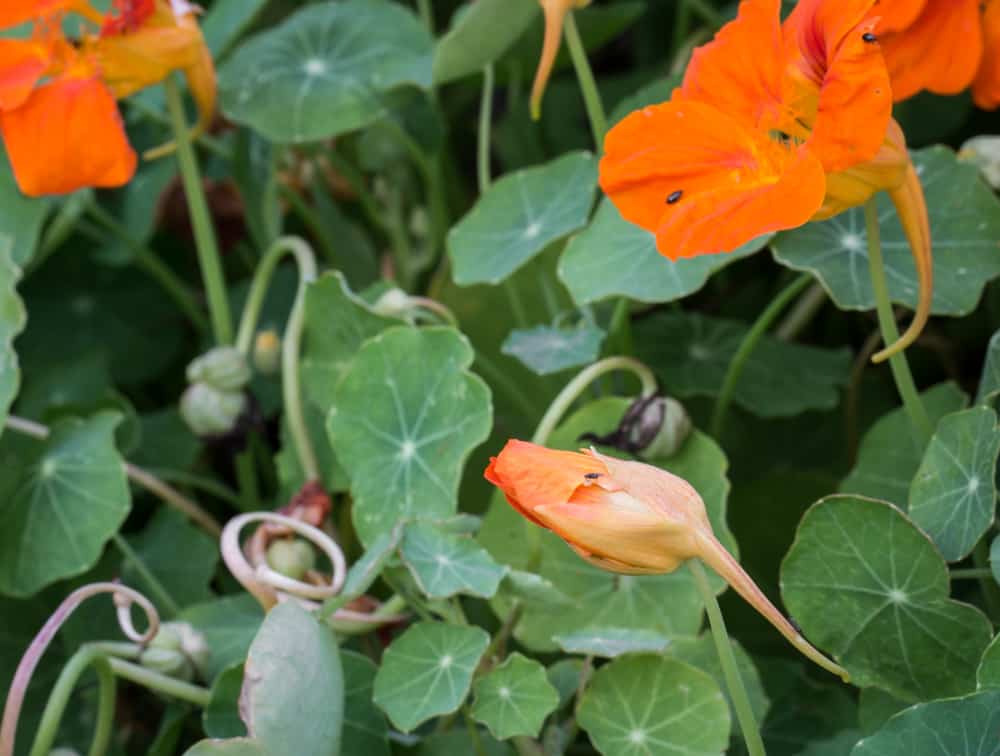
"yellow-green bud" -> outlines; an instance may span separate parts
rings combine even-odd
[[[257,333],[255,338],[253,352],[253,362],[256,370],[265,375],[273,375],[279,371],[281,360],[281,338],[274,329],[267,329]]]
[[[372,308],[375,313],[387,317],[403,317],[411,310],[412,306],[409,296],[405,292],[398,288],[392,288],[385,291],[378,299],[375,303]]]
[[[192,361],[187,367],[187,379],[190,384],[204,383],[220,391],[231,392],[241,391],[251,380],[253,374],[242,353],[234,347],[216,347]]]
[[[243,393],[218,390],[206,383],[199,382],[189,386],[181,398],[180,409],[182,417],[192,432],[199,436],[206,437],[225,435],[233,430],[246,405],[247,399]]]
[[[207,666],[209,650],[205,637],[187,622],[168,622],[162,624],[157,634],[140,656],[139,661],[143,666],[174,677],[188,680],[193,679],[196,673],[203,674]]]
[[[269,566],[278,573],[295,580],[301,580],[309,570],[315,566],[316,557],[313,547],[301,539],[283,539],[273,541],[268,548],[266,557]]]

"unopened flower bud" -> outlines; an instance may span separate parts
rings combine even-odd
[[[268,565],[278,573],[295,580],[301,580],[309,570],[314,568],[316,559],[314,549],[307,543],[300,539],[281,539],[273,542],[269,545],[266,556]]]
[[[692,431],[692,422],[683,405],[672,397],[656,397],[651,401],[647,402],[632,427],[630,440],[632,444],[645,459],[662,459],[670,457],[677,453]]]
[[[263,375],[272,375],[277,373],[280,367],[281,355],[281,340],[277,332],[273,329],[267,329],[257,333],[254,344],[253,353],[253,361],[255,369]]]
[[[241,391],[251,380],[253,374],[242,353],[234,347],[225,346],[214,348],[190,363],[187,369],[187,377],[189,384],[204,383],[220,391],[231,392]]]
[[[139,662],[144,666],[170,676],[188,680],[193,679],[196,673],[203,673],[207,666],[209,650],[205,637],[187,622],[168,622],[162,624],[157,634],[140,656]]]
[[[995,190],[1000,189],[1000,136],[994,136],[980,135],[969,139],[962,146],[958,154],[961,160],[974,163],[978,166],[984,179]]]
[[[199,382],[189,386],[181,398],[180,409],[182,417],[192,432],[201,437],[207,437],[224,435],[233,430],[246,405],[246,396],[240,392],[230,392],[217,389],[206,383]]]
[[[372,309],[377,314],[386,317],[402,317],[406,315],[412,307],[409,295],[399,288],[392,288],[385,291],[378,299],[375,303]]]

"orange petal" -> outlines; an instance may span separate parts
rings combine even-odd
[[[102,76],[117,98],[124,98],[144,88],[160,83],[174,70],[182,70],[199,62],[200,55],[199,44],[202,38],[197,27],[173,26],[171,27],[142,29],[132,33],[103,36],[89,43],[87,49],[99,66]]]
[[[674,100],[691,99],[711,104],[749,127],[771,128],[782,119],[782,37],[780,23],[780,0],[745,0],[740,4],[737,19],[723,26],[712,41],[694,51],[681,86],[674,94]]]
[[[66,76],[38,88],[20,108],[0,113],[0,126],[17,182],[22,191],[29,196],[68,193],[84,187],[115,187],[127,183],[135,172],[136,156],[129,144],[113,96],[97,77]]]
[[[883,34],[904,29],[912,24],[919,16],[929,0],[891,0],[891,2],[879,2],[873,10],[872,15],[878,22],[878,32]]]
[[[791,111],[814,126],[808,144],[821,161],[827,172],[840,171],[873,158],[881,147],[892,110],[892,99],[888,73],[874,34],[874,22],[866,19],[876,0],[800,0],[783,26],[791,64],[786,100]]]
[[[600,185],[626,219],[656,234],[658,251],[672,259],[732,250],[762,233],[797,227],[807,222],[822,204],[826,184],[822,166],[808,149],[785,146],[771,141],[764,133],[747,129],[728,115],[703,102],[683,101],[651,106],[631,114],[609,132],[600,169]]]
[[[79,6],[86,6],[86,0],[2,0],[0,7],[0,29],[10,28],[34,20],[44,18],[69,9],[75,9]]]
[[[50,64],[50,55],[48,47],[35,41],[8,39],[0,39],[0,110],[6,110],[18,107],[26,100]]]
[[[903,31],[881,35],[881,44],[892,82],[893,96],[896,101],[904,100],[925,89],[940,94],[957,94],[972,83],[982,58],[983,44],[979,5],[981,0],[928,0],[922,13],[914,23]]]
[[[980,108],[991,110],[1000,107],[1000,0],[988,0],[982,18],[984,49],[982,61],[973,84],[973,99]]]

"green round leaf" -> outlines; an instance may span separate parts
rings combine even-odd
[[[423,593],[432,598],[447,598],[460,593],[487,598],[494,596],[507,569],[500,565],[470,537],[446,533],[429,523],[413,523],[406,527],[401,546],[401,556]]]
[[[912,157],[925,192],[933,242],[934,282],[933,313],[944,315],[965,315],[974,309],[986,283],[1000,275],[1000,257],[997,253],[997,240],[1000,236],[1000,213],[995,196],[982,181],[975,166],[957,161],[955,153],[946,147],[936,146],[913,152]],[[774,236],[772,247],[776,261],[794,269],[812,272],[841,309],[868,310],[876,307],[868,268],[867,239],[863,210],[860,206],[821,223],[814,223]],[[914,307],[917,299],[918,281],[909,246],[887,193],[878,196],[885,267],[892,301]]]
[[[236,738],[228,740],[203,740],[193,746],[185,752],[183,756],[273,756],[261,743],[249,738]]]
[[[492,420],[489,389],[483,381],[467,371],[474,354],[467,340],[453,329],[394,327],[364,343],[337,388],[327,427],[333,448],[348,471],[354,498],[353,519],[361,541],[366,544],[404,518],[444,518],[456,512],[458,483],[465,457],[488,436]]]
[[[33,256],[45,221],[52,207],[52,199],[48,197],[40,198],[29,198],[22,194],[15,181],[5,149],[0,152],[0,230],[0,257],[19,266],[23,266],[29,262]],[[0,280],[6,280],[1,274]]]
[[[947,561],[957,561],[967,556],[994,520],[996,496],[995,476],[1000,443],[1000,431],[993,409],[979,407],[946,416],[939,422],[911,486],[909,512],[911,519],[931,537]]]
[[[538,375],[547,375],[594,362],[598,358],[606,333],[594,324],[585,321],[574,327],[558,327],[543,325],[528,329],[514,329],[501,346],[502,353],[516,358]]]
[[[747,360],[733,396],[734,402],[756,415],[763,417],[789,417],[811,409],[833,409],[840,401],[840,387],[846,384],[849,378],[851,355],[848,349],[832,350],[784,342],[765,334]],[[643,319],[635,328],[638,357],[653,367],[669,393],[680,396],[716,396],[720,391],[731,360],[749,329],[747,325],[738,321],[708,317],[695,313],[679,313],[669,312]]]
[[[202,713],[202,722],[205,733],[212,738],[241,738],[247,734],[247,729],[240,716],[239,709],[239,697],[243,682],[243,663],[237,663],[223,671],[212,684],[210,701]]]
[[[994,333],[989,342],[978,388],[975,401],[976,405],[990,404],[1000,392],[1000,330]]]
[[[520,735],[536,737],[540,731],[545,719],[558,705],[559,695],[547,678],[545,668],[536,661],[527,658],[518,653],[513,653],[501,665],[477,680],[475,687],[475,700],[471,709],[471,716],[477,721],[487,726],[494,737],[502,740]]]
[[[13,344],[14,339],[23,329],[26,322],[26,312],[24,306],[15,289],[21,274],[17,265],[12,261],[9,246],[4,244],[2,235],[0,235],[0,435],[11,404],[18,392],[20,384],[20,373],[17,356]]]
[[[642,302],[668,302],[678,300],[701,289],[713,273],[737,260],[755,253],[766,245],[771,235],[760,236],[731,252],[672,261],[657,251],[653,234],[624,220],[615,206],[605,198],[601,203],[589,226],[570,240],[559,261],[558,274],[579,306],[615,296],[625,296]]]
[[[924,451],[918,434],[914,433],[910,419],[902,407],[885,414],[872,425],[863,437],[854,467],[840,485],[839,490],[844,493],[858,494],[887,501],[903,507],[908,501],[911,482],[917,473]],[[953,383],[941,383],[920,395],[933,427],[947,414],[963,408],[966,402],[965,396]]]
[[[641,655],[620,658],[597,670],[580,703],[578,718],[581,727],[587,732],[598,751],[606,756],[672,756],[681,752],[687,756],[716,756],[725,751],[729,741],[730,724],[727,703],[715,681],[705,673],[676,660],[653,656]]]
[[[0,444],[0,594],[26,596],[59,579],[81,574],[96,564],[107,541],[115,534],[129,512],[130,498],[123,461],[114,446],[114,432],[120,418],[117,414],[101,413],[85,421],[72,419],[55,424],[47,441],[41,442],[5,435]]]
[[[221,70],[219,80],[221,108],[230,120],[249,125],[275,142],[302,142],[326,139],[361,128],[378,118],[385,110],[385,95],[406,83],[429,89],[432,76],[432,41],[425,28],[407,8],[387,0],[344,0],[334,3],[325,3],[300,10],[279,26],[260,33],[240,46]]]
[[[484,66],[496,60],[523,32],[538,14],[540,9],[536,0],[474,0],[460,7],[455,13],[449,30],[437,43],[434,56],[433,77],[435,84],[444,84],[468,75],[481,72]]]
[[[949,579],[946,565],[932,543],[896,508],[883,502],[847,496],[833,496],[816,503],[802,519],[795,540],[782,565],[781,590],[788,610],[801,626],[806,636],[841,662],[857,686],[878,686],[900,699],[912,701],[966,693],[975,688],[975,673],[983,651],[992,636],[990,623],[977,608],[949,599]]]
[[[1000,739],[996,736],[1000,728],[1000,691],[986,691],[958,699],[937,701],[912,707],[893,717],[879,732],[857,744],[851,752],[851,756],[958,756],[997,756],[1000,752]]]
[[[553,640],[565,653],[612,658],[631,653],[661,653],[670,645],[671,639],[654,632],[643,630],[608,627],[609,628],[591,628],[554,636]]]
[[[980,662],[977,672],[977,681],[979,689],[992,688],[1000,688],[1000,634],[992,640],[986,649]]]
[[[272,754],[292,753],[319,756],[335,756],[339,754],[344,711],[344,680],[337,642],[331,630],[293,601],[279,604],[270,611],[250,647],[246,662],[241,700],[241,712],[250,735],[259,742]]]
[[[489,642],[489,635],[479,627],[450,625],[436,622],[421,622],[412,626],[386,650],[374,683],[374,701],[384,711],[395,726],[408,733],[430,718],[453,712],[461,705],[469,690],[474,672]]]
[[[357,754],[367,756],[389,756],[388,729],[385,717],[373,702],[373,685],[377,667],[369,658],[350,651],[341,651],[345,682],[345,703],[344,724],[341,742],[341,754]]]
[[[572,152],[543,165],[507,174],[496,182],[479,200],[470,212],[451,229],[447,242],[455,282],[462,286],[480,283],[500,283],[552,243],[579,229],[587,222],[597,182],[597,161],[591,153]]]

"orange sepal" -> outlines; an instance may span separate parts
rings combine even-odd
[[[563,26],[566,16],[575,7],[582,7],[588,4],[590,0],[539,0],[544,14],[544,33],[543,46],[533,84],[530,101],[531,116],[536,121],[540,116],[542,99],[561,45]]]
[[[724,113],[702,102],[682,101],[647,107],[628,116],[609,132],[600,169],[600,185],[626,219],[656,234],[658,251],[672,259],[729,251],[764,233],[797,227],[807,222],[822,205],[826,182],[821,164],[808,149],[775,143],[761,132],[747,129]]]
[[[973,98],[977,106],[986,110],[993,110],[1000,107],[1000,0],[988,0],[983,13],[982,22],[984,49],[982,61],[973,84]]]
[[[914,23],[902,31],[884,34],[880,37],[882,49],[889,70],[895,102],[904,100],[925,89],[938,94],[956,94],[971,84],[982,59],[983,45],[980,17],[980,0],[928,0],[923,11]]]
[[[37,89],[21,108],[0,113],[0,127],[17,183],[24,194],[31,196],[68,193],[84,187],[116,187],[128,183],[136,169],[136,156],[129,143],[113,96],[96,75],[70,75],[53,81]]]
[[[50,64],[51,56],[49,46],[32,40],[0,39],[0,110],[7,110],[19,107],[27,100],[35,86],[42,77]]]

